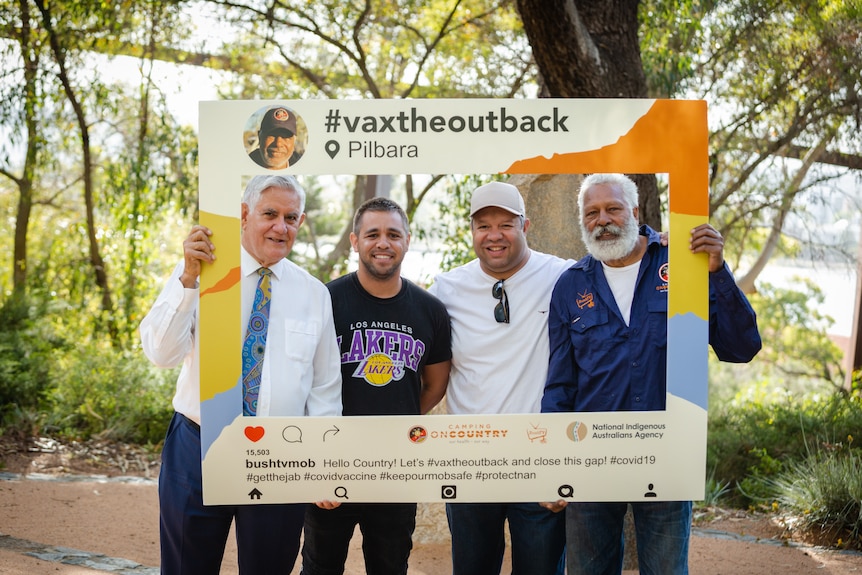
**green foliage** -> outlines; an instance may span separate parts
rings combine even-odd
[[[240,37],[230,48],[233,72],[242,72],[232,88],[234,97],[251,98],[367,97],[378,98],[493,96],[501,97],[522,94],[525,86],[534,83],[535,71],[514,2],[490,0],[433,1],[399,0],[366,3],[337,0],[289,0],[276,3],[267,10],[259,2],[247,0],[234,2],[228,11],[219,0],[209,0],[224,21],[229,21]]]
[[[769,482],[785,470],[790,462],[803,460],[811,453],[823,448],[831,448],[849,441],[862,427],[862,402],[859,397],[836,393],[799,398],[788,392],[770,393],[770,388],[764,383],[736,396],[735,400],[710,410],[707,458],[710,468],[714,469],[716,480],[728,482],[736,486],[735,501],[741,504],[755,504],[768,501],[771,493]]]
[[[720,486],[729,487],[722,497],[727,502],[742,506],[770,505],[775,498],[774,482],[812,454],[850,442],[862,427],[862,395],[856,390],[844,390],[844,376],[841,367],[841,352],[825,333],[833,320],[817,312],[817,304],[823,300],[820,290],[810,282],[800,282],[802,289],[780,289],[765,283],[750,299],[756,311],[764,348],[753,362],[742,365],[724,364],[710,357],[710,404],[707,457],[712,479],[707,483],[708,493]]]
[[[695,503],[700,507],[715,507],[721,504],[727,496],[731,493],[732,487],[730,482],[716,479],[715,474],[715,468],[710,473],[706,480],[704,500]]]
[[[703,21],[716,3],[712,0],[692,0],[667,2],[662,0],[645,0],[640,3],[638,11],[640,28],[642,60],[650,97],[669,98],[680,93],[686,82],[694,75],[696,70],[695,63],[700,50],[699,46],[703,41]],[[656,26],[657,21],[665,24]]]
[[[139,444],[154,443],[161,441],[173,411],[171,406],[176,370],[160,370],[150,365],[140,352],[119,352],[108,345],[90,342],[58,354],[54,384],[49,396],[50,411],[45,424],[46,431],[69,437],[86,439],[94,436]]]
[[[172,413],[171,400],[177,370],[162,370],[151,366],[139,349],[119,350],[102,339],[90,337],[88,324],[72,314],[56,314],[60,306],[56,301],[49,305],[32,299],[26,301],[9,297],[0,308],[0,433],[26,436],[54,435],[77,439],[87,439],[94,436],[138,444],[154,444],[161,441]],[[67,321],[56,321],[62,315]]]
[[[798,280],[798,287],[779,288],[767,283],[758,285],[758,293],[750,296],[750,302],[757,313],[758,325],[764,345],[763,349],[758,356],[758,360],[774,366],[780,375],[801,385],[806,382],[826,382],[838,390],[844,388],[845,374],[842,364],[843,351],[827,336],[827,329],[834,323],[833,319],[819,312],[817,306],[823,302],[823,294],[819,287],[810,280]]]
[[[319,177],[309,176],[302,178],[301,183],[306,193],[306,203],[305,208],[306,218],[299,230],[296,242],[288,258],[325,283],[346,266],[346,262],[336,262],[333,266],[329,256],[329,248],[338,241],[338,236],[351,219],[353,213],[352,206],[352,193],[350,189],[354,182],[353,178],[336,177],[323,183]]]
[[[50,374],[53,350],[64,345],[63,339],[45,328],[44,316],[45,310],[39,303],[17,298],[8,298],[0,308],[0,428],[5,427],[16,413],[20,415],[38,411],[50,386]]]
[[[789,512],[798,517],[801,527],[824,534],[830,545],[862,549],[862,450],[851,449],[848,441],[848,447],[815,452],[802,460],[791,464],[775,478],[767,482],[771,496],[775,498],[783,511]]]
[[[0,144],[0,206],[16,224],[15,249],[25,248],[26,256],[18,256],[15,269],[26,274],[26,291],[44,290],[52,298],[51,314],[81,316],[93,333],[110,329],[114,344],[125,348],[133,343],[141,308],[149,303],[153,286],[145,272],[159,257],[154,240],[163,215],[190,211],[196,203],[196,136],[190,128],[180,128],[166,108],[163,92],[154,84],[153,62],[145,57],[159,43],[183,38],[183,23],[177,3],[158,0],[140,2],[110,2],[95,6],[79,1],[48,2],[45,16],[29,2],[2,4],[10,17],[9,31],[21,31],[19,54],[6,43],[0,52],[3,62],[0,85],[0,122],[12,137]],[[145,46],[137,63],[126,63],[125,68],[139,71],[139,85],[131,87],[110,73],[122,62],[95,52],[108,46]],[[28,58],[39,71],[27,81],[28,91],[17,91]],[[12,237],[0,223],[0,243],[3,253],[11,253]],[[89,128],[83,134],[72,111],[72,95]],[[23,199],[26,180],[32,209],[23,209],[15,194]],[[58,52],[49,49],[48,28],[56,33]],[[57,82],[61,61],[69,82],[65,87]],[[5,270],[13,267],[1,266],[0,278],[6,286]],[[21,128],[28,120],[35,127],[29,131]],[[36,153],[23,155],[23,147]],[[51,323],[64,323],[62,316]],[[85,163],[84,150],[91,154]]]
[[[753,252],[746,240],[762,238],[765,230],[800,239],[810,233],[809,244],[817,244],[816,230],[822,230],[823,219],[834,212],[835,220],[858,211],[858,207],[833,180],[853,164],[838,159],[832,167],[824,163],[810,165],[786,158],[802,159],[816,147],[855,155],[862,149],[859,126],[862,119],[862,61],[859,57],[859,38],[862,33],[862,20],[858,19],[859,3],[853,0],[732,0],[718,3],[703,21],[701,53],[695,57],[696,72],[688,83],[688,90],[717,104],[711,116],[711,182],[710,211],[713,224],[724,234],[730,261]],[[846,250],[846,246],[829,246],[832,252],[837,248]]]
[[[770,499],[770,490],[767,485],[770,479],[782,471],[783,467],[781,461],[771,457],[765,448],[751,448],[747,454],[752,463],[747,470],[747,475],[738,482],[737,487],[740,494],[752,502],[758,502]]]

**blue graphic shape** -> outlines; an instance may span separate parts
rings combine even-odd
[[[690,312],[685,314],[672,317],[668,320],[667,392],[707,410],[708,401],[708,322]]]
[[[240,413],[240,408],[242,404],[242,383],[238,377],[236,385],[222,393],[216,395],[212,398],[201,402],[201,417],[203,425],[201,427],[201,461],[205,459],[208,450],[225,428],[233,422]]]

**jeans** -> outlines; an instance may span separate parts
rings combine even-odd
[[[302,553],[302,575],[341,575],[344,571],[349,546],[356,524],[360,526],[363,539],[362,545],[367,575],[406,575],[409,555],[412,548],[412,535],[415,528],[416,504],[378,504],[344,503],[337,508],[328,510],[309,505],[306,512]]]
[[[161,575],[218,575],[231,524],[235,519],[239,569],[240,575],[284,575],[290,573],[298,554],[305,504],[248,505],[232,506],[222,505],[204,506],[202,500],[202,483],[200,431],[197,425],[176,412],[169,426],[163,449],[159,482]]]
[[[452,543],[453,575],[499,575],[505,550],[504,523],[508,520],[512,546],[512,575],[553,575],[562,573],[562,558],[565,546],[565,517],[563,513],[552,513],[535,502],[527,503],[447,503],[446,508]]]
[[[628,503],[569,503],[566,509],[566,550],[568,575],[619,575],[622,570],[624,547],[623,525]],[[692,513],[691,501],[680,502],[642,502],[632,503],[636,535],[639,567],[641,575],[688,575],[688,551]]]

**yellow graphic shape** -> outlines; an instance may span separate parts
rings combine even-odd
[[[241,292],[239,264],[240,260],[240,245],[238,241],[240,226],[239,218],[222,216],[200,211],[200,223],[212,230],[211,242],[215,245],[216,260],[211,264],[204,265],[200,279],[200,307],[198,336],[200,340],[201,357],[207,361],[201,361],[200,372],[201,400],[204,401],[236,385],[241,372]]]
[[[709,315],[708,292],[708,254],[692,254],[689,249],[690,230],[707,221],[707,217],[671,213],[670,219],[669,242],[670,251],[669,258],[669,289],[668,318],[690,312],[707,322]]]

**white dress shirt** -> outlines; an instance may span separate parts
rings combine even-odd
[[[286,258],[272,266],[270,316],[257,413],[261,416],[329,416],[342,414],[340,363],[329,292],[321,282]],[[165,287],[140,327],[142,346],[147,357],[158,367],[183,366],[177,380],[173,409],[200,424],[199,342],[196,336],[199,288],[186,289],[179,280],[185,264],[181,261],[174,270]],[[237,363],[254,298],[260,265],[245,249],[241,249],[242,291],[242,320],[237,341]]]

